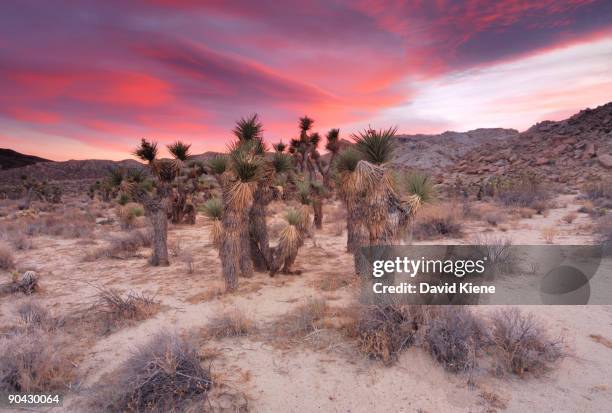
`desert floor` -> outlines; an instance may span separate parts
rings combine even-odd
[[[471,377],[449,373],[418,347],[404,351],[396,364],[389,367],[361,355],[350,340],[337,331],[331,323],[298,340],[281,341],[263,334],[216,339],[201,339],[201,351],[215,355],[211,367],[228,385],[246,393],[250,410],[261,412],[361,412],[384,411],[427,412],[596,412],[612,410],[612,347],[612,306],[525,306],[523,310],[535,313],[553,335],[564,335],[570,355],[542,377],[495,376],[485,366],[476,370]],[[109,237],[122,232],[116,224],[96,226],[93,241],[43,236],[33,238],[34,248],[14,253],[19,268],[34,269],[41,277],[41,290],[32,297],[8,296],[0,298],[0,319],[5,326],[18,323],[14,308],[26,300],[36,300],[56,315],[77,314],[94,305],[99,287],[150,294],[161,303],[161,310],[151,318],[122,327],[108,334],[87,334],[88,324],[83,325],[84,355],[76,361],[79,383],[67,396],[63,407],[52,411],[88,411],[84,403],[91,387],[101,380],[107,380],[136,347],[161,330],[168,330],[198,338],[214,316],[230,311],[239,311],[248,316],[256,326],[271,325],[310,298],[324,298],[332,309],[346,308],[354,299],[356,287],[352,256],[345,253],[346,231],[342,231],[343,219],[334,211],[339,205],[326,205],[324,227],[300,249],[296,265],[302,274],[269,277],[267,273],[257,273],[252,279],[240,279],[239,292],[224,295],[219,258],[208,239],[209,223],[199,214],[196,225],[171,226],[169,234],[172,255],[170,267],[153,268],[147,265],[148,250],[143,249],[138,256],[125,259],[104,258],[88,262],[83,259],[86,254],[108,242]],[[542,229],[550,227],[556,228],[554,243],[587,244],[594,242],[589,215],[580,213],[572,223],[563,222],[562,217],[580,207],[574,195],[562,195],[546,216],[511,220],[496,227],[475,219],[465,223],[462,238],[428,239],[427,243],[468,243],[479,234],[508,237],[515,244],[543,244]],[[269,223],[273,236],[282,218],[283,206],[273,204],[270,209],[274,215]],[[181,256],[187,252],[194,257],[194,271],[190,274]],[[484,306],[476,310],[487,313],[495,308]],[[609,260],[603,270],[612,271],[612,264]],[[112,209],[101,213],[112,216]]]

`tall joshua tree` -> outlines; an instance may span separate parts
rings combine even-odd
[[[253,141],[249,142],[238,142],[231,147],[226,171],[219,177],[222,184],[222,197],[223,209],[222,222],[223,232],[220,251],[220,257],[222,262],[223,272],[227,291],[236,291],[239,276],[252,276],[253,269],[249,250],[244,247],[245,234],[248,234],[249,220],[249,211],[253,201],[253,197],[257,184],[262,172],[263,162],[261,142]]]
[[[392,175],[386,166],[393,156],[395,134],[398,129],[394,127],[384,130],[376,130],[369,128],[353,136],[356,150],[361,154],[362,158],[357,164],[355,170],[355,183],[357,192],[363,194],[365,223],[368,229],[370,245],[385,244],[393,240],[401,228],[405,227],[412,213],[409,205],[403,204],[395,190],[395,186]]]
[[[177,174],[176,165],[171,161],[157,160],[158,151],[156,142],[152,142],[142,139],[140,145],[134,152],[136,156],[147,163],[152,181],[148,182],[137,179],[127,180],[127,188],[132,198],[143,205],[145,212],[151,222],[153,230],[153,250],[149,261],[152,266],[165,266],[169,265],[167,245],[167,203],[171,190],[171,184]]]

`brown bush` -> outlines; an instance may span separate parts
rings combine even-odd
[[[15,272],[14,277],[12,281],[6,284],[0,285],[0,295],[4,294],[21,293],[28,295],[32,294],[38,290],[38,277],[34,271],[27,271],[19,278]]]
[[[228,337],[245,336],[251,333],[255,329],[253,321],[246,316],[242,311],[235,307],[234,309],[212,319],[206,329],[206,336],[213,338],[221,338]]]
[[[483,322],[475,316],[466,306],[444,306],[435,312],[435,317],[427,317],[419,334],[422,347],[426,350],[449,371],[456,372],[466,372],[477,366],[478,354],[489,341],[487,331]]]
[[[417,215],[414,226],[413,235],[416,239],[425,239],[439,237],[458,237],[462,235],[462,224],[458,210],[450,205],[433,205],[422,209]]]
[[[15,267],[15,263],[12,248],[7,244],[1,241],[0,246],[0,270],[11,270]]]
[[[166,333],[160,333],[152,338],[149,342],[138,348],[112,377],[112,382],[105,386],[99,387],[94,403],[106,411],[137,412],[160,412],[183,411],[185,407],[194,402],[202,403],[213,386],[211,375],[209,369],[202,367],[199,355],[193,345],[177,336]]]
[[[428,311],[436,311],[434,307],[429,307],[413,305],[391,305],[374,305],[362,307],[355,315],[357,320],[353,333],[357,339],[360,351],[372,358],[382,360],[385,364],[389,364],[396,360],[398,355],[402,350],[411,346],[415,341],[417,332],[424,320]]]
[[[13,332],[0,338],[0,392],[21,392],[28,393],[37,392],[60,391],[68,389],[75,377],[75,369],[71,359],[73,355],[69,351],[70,347],[64,338],[57,334],[51,334],[41,329],[34,328]]]
[[[494,344],[496,357],[498,361],[497,372],[508,371],[521,376],[527,373],[538,375],[548,370],[551,364],[564,356],[563,343],[562,338],[554,339],[548,338],[542,327],[531,314],[525,315],[516,308],[500,310],[492,314],[492,340]]]

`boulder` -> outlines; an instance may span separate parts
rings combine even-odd
[[[612,169],[612,155],[610,154],[598,154],[597,158],[600,164],[604,167],[610,169]]]

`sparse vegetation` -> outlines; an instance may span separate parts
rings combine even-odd
[[[109,331],[115,328],[119,324],[127,322],[143,320],[152,316],[159,311],[160,305],[154,298],[145,294],[139,294],[131,291],[125,296],[113,289],[99,288],[99,292],[97,296],[97,301],[93,308],[101,315],[105,327],[105,331]]]
[[[138,252],[141,248],[150,247],[152,243],[152,235],[150,231],[142,230],[132,230],[131,232],[111,238],[107,246],[97,249],[89,253],[85,257],[85,261],[91,261],[102,258],[107,258],[124,259],[136,256]]]
[[[213,388],[213,383],[210,371],[201,365],[202,361],[193,345],[178,336],[167,333],[160,333],[138,348],[113,376],[112,380],[108,385],[99,387],[96,404],[105,410],[116,411],[157,412],[180,411],[191,403],[196,402],[202,403]]]
[[[239,308],[236,307],[231,310],[227,311],[218,317],[212,319],[209,323],[206,329],[206,336],[213,338],[220,338],[242,336],[252,333],[255,329],[254,322],[245,315]]]
[[[554,339],[548,338],[543,328],[530,313],[526,315],[516,308],[507,310],[496,311],[492,316],[492,340],[496,351],[497,359],[500,363],[498,367],[498,373],[505,371],[511,372],[520,376],[527,374],[539,375],[547,371],[554,362],[565,356],[562,338]]]

